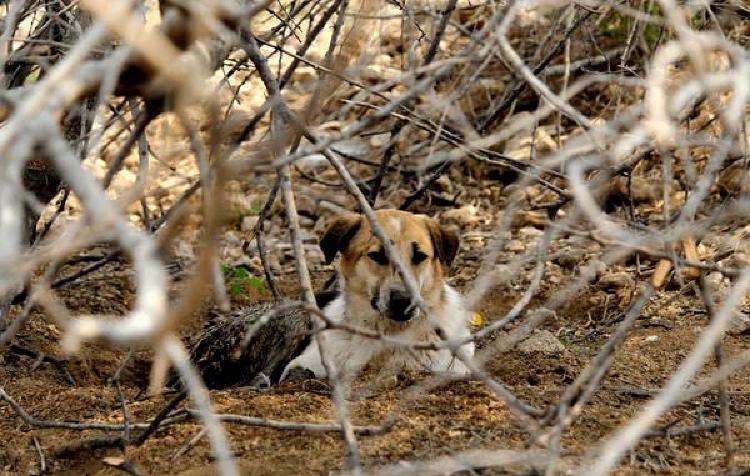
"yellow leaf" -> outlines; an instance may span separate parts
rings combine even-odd
[[[118,456],[108,456],[101,459],[106,464],[110,466],[117,467],[121,466],[126,462],[125,458]]]
[[[480,313],[476,312],[473,315],[471,322],[473,326],[478,327],[482,325],[483,321],[483,319]]]

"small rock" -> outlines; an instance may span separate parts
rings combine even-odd
[[[727,333],[731,335],[747,335],[750,330],[750,317],[743,313],[736,310],[731,317],[727,330]]]
[[[295,201],[297,208],[298,213],[302,215],[318,217],[318,206],[315,199],[307,195],[301,194],[295,195]]]
[[[603,289],[612,289],[631,288],[636,284],[630,274],[626,272],[615,272],[602,275],[597,284]]]
[[[311,228],[315,225],[316,221],[312,219],[305,216],[300,216],[299,218],[300,226],[304,228]]]
[[[477,213],[478,211],[476,206],[472,205],[468,205],[460,208],[445,211],[442,215],[443,221],[447,223],[454,223],[463,226],[472,226],[480,224],[480,218]]]
[[[453,189],[453,183],[447,175],[443,175],[435,181],[435,189],[443,192],[452,193]]]
[[[307,156],[306,156],[296,162],[296,164],[302,168],[307,171],[312,171],[324,169],[328,166],[328,161],[323,154],[312,154]]]
[[[361,72],[362,77],[366,79],[378,81],[389,80],[394,80],[399,79],[400,73],[397,69],[380,65],[372,64],[366,66]]]
[[[362,157],[366,155],[369,151],[368,145],[363,139],[355,138],[357,139],[342,140],[338,141],[331,145],[332,149],[339,153],[347,156]]]
[[[547,330],[536,330],[527,338],[517,345],[517,349],[521,352],[526,353],[539,352],[549,354],[563,352],[566,348],[553,333]]]
[[[254,230],[258,222],[259,218],[258,216],[248,215],[242,218],[241,230],[246,233]]]
[[[536,228],[530,227],[524,227],[518,230],[519,234],[521,237],[530,238],[536,238],[544,234],[544,232]]]
[[[558,256],[556,258],[557,263],[562,267],[568,269],[573,269],[579,265],[584,259],[585,255],[582,251],[566,249],[559,252]]]
[[[520,226],[526,226],[530,225],[535,226],[543,226],[547,225],[549,221],[547,212],[543,210],[533,210],[522,213],[518,215],[514,219],[514,224]]]
[[[526,248],[525,244],[520,240],[512,240],[507,243],[507,244],[505,248],[509,251],[516,252],[520,252],[525,250]]]
[[[324,199],[319,202],[319,216],[324,216],[339,215],[343,214],[350,213],[350,211],[340,205]],[[322,221],[318,220],[320,222]]]

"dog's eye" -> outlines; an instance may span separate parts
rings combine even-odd
[[[420,250],[415,248],[413,252],[412,261],[413,265],[417,265],[421,263],[428,258],[428,255],[423,252]]]
[[[388,258],[383,249],[376,251],[371,251],[366,255],[375,262],[380,265],[386,265],[390,262]]]
[[[415,266],[419,264],[429,257],[424,253],[416,242],[412,242],[412,262]]]

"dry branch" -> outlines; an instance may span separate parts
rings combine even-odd
[[[406,349],[455,349],[472,340],[484,347],[473,360],[458,354],[476,379],[515,416],[530,446],[527,450],[477,450],[372,470],[374,474],[425,474],[502,468],[598,475],[615,471],[625,453],[646,438],[722,430],[726,471],[735,470],[739,419],[732,419],[727,380],[750,363],[747,350],[731,357],[722,349],[727,329],[741,314],[750,286],[743,231],[750,209],[746,129],[750,68],[746,35],[747,9],[737,2],[519,0],[502,2],[394,2],[332,0],[278,1],[160,1],[158,25],[145,24],[141,2],[87,0],[11,1],[2,6],[0,93],[0,230],[0,350],[47,361],[66,372],[62,361],[19,344],[38,305],[62,332],[62,349],[75,354],[91,341],[153,351],[152,390],[160,387],[171,365],[180,392],[149,422],[134,422],[119,368],[112,379],[122,424],[36,419],[0,388],[0,397],[27,426],[64,430],[120,432],[46,449],[34,438],[34,464],[49,469],[48,457],[145,442],[166,426],[199,419],[204,425],[178,454],[208,437],[221,474],[238,473],[222,423],[295,431],[341,433],[353,473],[367,471],[368,457],[360,455],[357,437],[387,432],[409,405],[449,379],[439,374],[409,388],[380,426],[353,426],[347,392],[326,351],[324,329],[336,329]],[[519,291],[510,309],[459,342],[414,341],[329,320],[316,303],[308,238],[326,211],[303,209],[303,203],[322,189],[328,208],[361,210],[417,305],[427,310],[418,282],[373,215],[380,204],[446,215],[445,206],[480,205],[487,221],[464,249],[478,264],[459,271],[473,309],[511,282]],[[661,306],[676,284],[686,293],[697,286],[709,322],[680,365],[637,414],[579,459],[567,460],[566,436],[593,404],[611,367],[622,358],[620,347],[644,309]],[[272,383],[311,338],[319,340],[329,377],[337,423],[316,423],[214,413],[207,389],[251,384],[260,375]],[[491,363],[537,329],[564,331],[567,324],[596,337],[608,332],[553,401],[532,389],[504,384]],[[234,227],[225,195],[235,183],[267,198],[246,240],[256,239],[258,259],[274,302],[227,311],[230,303],[221,268],[223,229]],[[122,316],[82,314],[62,304],[66,286],[84,286],[118,257],[130,258],[135,290],[133,306]],[[677,427],[654,427],[678,403],[718,388],[719,420]],[[567,323],[563,310],[588,290],[608,284],[618,290],[607,290],[601,322]],[[277,229],[287,230],[300,300],[283,301],[288,281],[270,258],[278,249]],[[164,260],[172,249],[185,246],[184,230],[196,251],[184,282],[174,283]],[[177,335],[194,316],[208,320],[193,341],[192,364]],[[165,207],[155,191],[161,166],[180,178]],[[165,153],[151,137],[158,134],[185,148]],[[105,244],[107,254],[91,263],[84,260],[87,250]],[[697,373],[713,355],[718,368],[694,384]],[[398,24],[398,35],[376,35],[376,25]],[[137,174],[124,190],[117,181],[137,163]],[[733,240],[728,251],[713,243],[724,234]],[[211,299],[223,309],[219,315],[204,310]],[[189,394],[196,409],[177,410]],[[565,252],[582,257],[571,266],[565,263]],[[103,172],[90,165],[106,158]],[[176,162],[179,154],[189,155],[193,162]]]

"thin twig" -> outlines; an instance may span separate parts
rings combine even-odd
[[[275,300],[280,299],[281,295],[269,263],[265,243],[265,223],[276,199],[276,197],[279,187],[279,179],[277,178],[274,183],[270,192],[259,214],[255,229],[255,235],[257,250],[263,269],[266,282]]]
[[[731,411],[726,379],[722,379],[718,385],[719,398],[720,420],[724,440],[725,458],[725,469],[730,472],[735,470],[733,437],[731,423]],[[701,294],[709,319],[713,319],[715,312],[713,294],[709,284],[706,278],[706,272],[701,272],[699,283]],[[724,362],[723,337],[717,341],[714,351],[716,363],[717,367],[721,367]]]
[[[40,468],[39,469],[40,473],[45,473],[47,470],[46,458],[43,450],[37,438],[33,436],[33,442],[39,458],[39,464]]]

